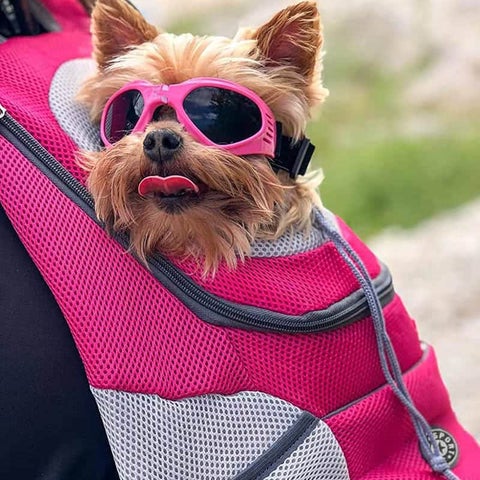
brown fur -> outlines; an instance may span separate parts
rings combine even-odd
[[[206,272],[214,272],[222,260],[232,267],[249,253],[251,242],[255,239],[276,239],[289,228],[309,230],[312,205],[319,202],[315,189],[320,180],[320,174],[314,174],[305,179],[293,181],[285,173],[275,174],[266,159],[259,156],[239,157],[222,150],[198,144],[175,120],[163,119],[149,125],[145,133],[129,135],[107,150],[97,153],[85,152],[83,162],[89,172],[88,185],[95,199],[97,215],[112,231],[130,231],[132,249],[142,258],[158,250],[167,255],[197,258]],[[281,11],[267,24],[257,29],[241,30],[233,40],[220,37],[198,37],[188,34],[177,36],[159,32],[146,22],[138,12],[121,0],[99,0],[94,8],[92,26],[97,73],[85,83],[78,98],[89,107],[93,121],[98,121],[105,103],[111,95],[129,81],[143,79],[156,84],[174,84],[193,77],[217,77],[237,82],[256,92],[269,105],[278,121],[282,122],[285,134],[299,139],[303,135],[312,107],[323,101],[327,93],[319,81],[321,68],[319,57],[322,41],[318,11],[313,2],[303,2]],[[140,197],[136,190],[141,179],[149,175],[171,175],[178,174],[193,179],[204,187],[197,201],[177,212],[168,212],[158,206],[155,200]],[[148,131],[167,126],[182,136],[184,146],[171,162],[160,167],[146,157],[141,146]]]

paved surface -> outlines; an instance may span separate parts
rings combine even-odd
[[[396,289],[402,297],[411,315],[416,319],[421,337],[435,347],[441,371],[449,390],[455,411],[468,430],[480,440],[480,199],[457,210],[445,213],[422,224],[412,230],[391,230],[368,242],[373,250],[389,267],[392,273]]]

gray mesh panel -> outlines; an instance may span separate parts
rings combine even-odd
[[[92,388],[101,414],[121,480],[214,480],[231,479],[247,467],[273,445],[278,438],[295,423],[302,413],[300,409],[280,399],[258,392],[242,392],[233,396],[208,395],[175,401],[164,400],[155,395],[137,394]]]
[[[95,151],[99,149],[101,145],[101,141],[98,127],[93,125],[90,121],[88,112],[86,108],[76,102],[75,97],[81,85],[87,77],[93,74],[96,67],[92,59],[76,59],[62,64],[56,72],[51,84],[49,94],[49,101],[50,107],[55,117],[62,128],[81,149]]]
[[[76,59],[63,63],[55,74],[50,87],[49,98],[50,107],[58,122],[63,129],[82,150],[96,151],[100,149],[102,145],[99,133],[99,128],[91,123],[86,109],[75,100],[76,95],[82,83],[95,72],[95,63],[90,59]],[[252,244],[251,256],[264,258],[290,255],[309,251],[324,243],[325,239],[319,228],[315,224],[310,233],[306,234],[296,231],[288,231],[280,238],[274,241],[259,240]],[[334,217],[328,212],[323,211],[328,216]]]
[[[324,423],[319,421],[318,425],[305,440],[263,480],[349,480],[349,476],[345,457],[338,443],[329,427]]]
[[[325,242],[322,233],[317,228],[312,228],[311,232],[307,235],[301,232],[295,231],[288,231],[278,239],[274,241],[259,240],[252,243],[251,257],[267,257],[285,256],[308,251],[313,249]]]
[[[323,244],[326,240],[321,230],[318,225],[314,224],[309,234],[296,231],[288,231],[278,239],[274,241],[258,240],[252,244],[251,257],[263,257],[265,258],[291,255],[306,252],[315,248]],[[327,210],[322,208],[324,215],[338,228],[335,217],[332,213]]]

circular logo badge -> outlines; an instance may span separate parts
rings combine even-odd
[[[457,443],[453,437],[445,430],[441,428],[437,427],[432,427],[433,436],[439,448],[441,454],[450,467],[453,467],[456,463],[458,459],[458,454],[459,452]]]

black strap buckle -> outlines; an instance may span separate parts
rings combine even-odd
[[[277,121],[277,141],[275,154],[275,158],[270,161],[272,167],[275,171],[282,170],[289,172],[291,178],[294,179],[299,175],[304,175],[307,169],[313,154],[315,147],[306,136],[295,143],[293,138],[282,135],[282,125]]]

